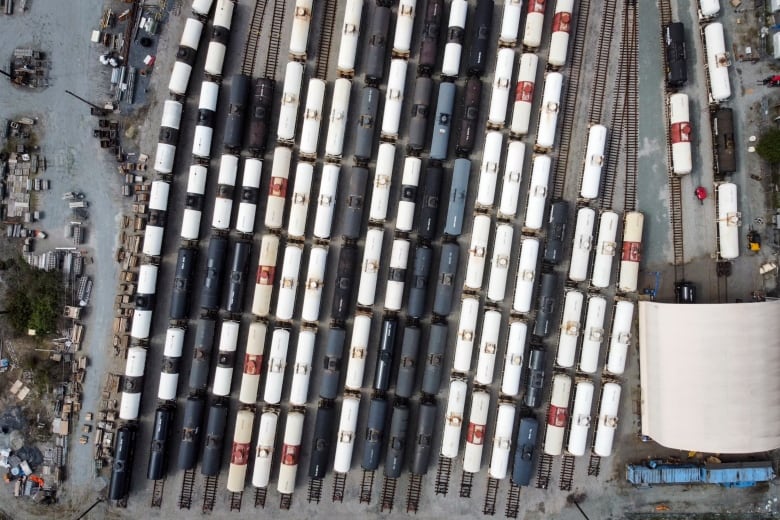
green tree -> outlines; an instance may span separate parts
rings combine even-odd
[[[56,331],[63,304],[64,290],[61,273],[57,271],[47,272],[32,268],[25,262],[15,262],[10,265],[6,275],[8,286],[8,296],[5,304],[11,326],[19,333],[24,333],[29,329],[34,329],[40,335],[50,334]]]
[[[756,147],[756,151],[764,160],[773,165],[780,164],[780,129],[772,128],[766,132],[760,137]]]

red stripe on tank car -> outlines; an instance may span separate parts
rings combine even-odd
[[[477,445],[482,445],[484,441],[485,425],[482,425],[470,422],[468,428],[467,435],[466,439],[469,443]]]
[[[531,103],[532,101],[535,83],[530,81],[519,81],[516,86],[515,97],[515,102],[526,102]]]
[[[691,142],[691,138],[692,128],[689,122],[685,121],[685,122],[672,123],[670,131],[672,144]]]
[[[282,448],[282,453],[281,462],[283,465],[294,466],[298,464],[298,460],[300,449],[300,445],[290,445],[284,444]]]
[[[572,15],[568,12],[559,12],[554,15],[552,27],[552,32],[560,32],[571,33],[571,21]]]
[[[641,258],[641,242],[624,242],[623,244],[621,261],[640,262]]]
[[[561,427],[565,427],[567,421],[568,413],[567,408],[559,407],[555,406],[551,404],[548,411],[547,424],[551,426]]]
[[[528,13],[544,13],[545,5],[545,0],[531,0],[528,4]]]
[[[272,285],[273,283],[275,272],[275,266],[267,266],[259,265],[258,268],[256,278],[256,284],[263,285]]]
[[[272,196],[282,197],[286,197],[288,180],[286,178],[278,177],[272,177],[269,188],[269,195]]]
[[[231,456],[231,464],[241,465],[245,465],[247,464],[250,452],[250,443],[238,443],[234,442],[232,447]]]
[[[249,375],[256,375],[260,374],[262,364],[263,356],[259,355],[246,354],[244,362],[244,369],[243,373]]]

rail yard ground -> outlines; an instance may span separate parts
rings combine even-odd
[[[114,357],[110,346],[113,298],[119,270],[113,258],[121,213],[129,211],[113,157],[101,150],[90,134],[96,120],[88,114],[88,108],[63,93],[67,87],[96,102],[107,98],[108,74],[98,61],[99,50],[88,41],[103,6],[103,0],[80,0],[64,10],[55,2],[35,1],[25,15],[4,18],[0,49],[30,44],[52,53],[51,87],[39,92],[0,88],[0,117],[38,116],[42,130],[41,146],[51,165],[46,175],[54,185],[41,201],[49,246],[69,245],[61,232],[67,209],[59,198],[65,191],[82,190],[91,201],[88,246],[94,259],[95,287],[84,348],[91,361],[81,411],[95,411],[106,372],[122,373],[125,360]],[[711,254],[716,248],[714,198],[698,203],[693,194],[694,187],[704,184],[712,194],[712,160],[702,42],[697,32],[696,0],[680,0],[673,4],[673,17],[686,23],[690,80],[685,90],[691,97],[696,135],[694,164],[701,165],[682,182],[685,243],[685,277],[698,285],[700,302],[750,300],[752,292],[771,289],[776,282],[759,278],[757,266],[776,257],[771,231],[770,176],[756,155],[748,153],[749,138],[773,123],[764,106],[774,107],[780,96],[756,83],[778,69],[765,55],[756,63],[733,60],[730,76],[735,94],[729,104],[736,111],[739,173],[734,176],[739,188],[744,234],[758,216],[765,224],[753,224],[766,239],[761,254],[750,257],[745,250],[734,263],[727,294],[720,294]],[[623,382],[623,397],[614,457],[602,459],[599,477],[587,476],[587,459],[577,460],[571,492],[558,490],[560,461],[556,460],[549,489],[522,488],[519,519],[620,519],[705,518],[709,512],[722,519],[759,519],[780,517],[776,482],[746,490],[711,487],[662,487],[635,489],[625,482],[624,464],[648,458],[689,457],[639,439],[639,376],[636,349],[632,349]],[[669,224],[663,110],[663,78],[658,8],[651,2],[639,1],[639,159],[637,209],[646,213],[644,258],[639,291],[651,285],[650,271],[661,272],[658,301],[673,301],[675,274]],[[280,511],[273,477],[265,511],[253,509],[251,485],[247,484],[241,511],[230,512],[225,486],[229,446],[227,442],[213,518],[252,518],[263,514],[281,518],[404,517],[407,473],[399,479],[392,514],[378,511],[382,471],[378,471],[371,505],[360,504],[359,440],[342,503],[330,503],[332,473],[325,478],[321,503],[306,502],[306,454],[298,471],[297,486],[290,511]],[[192,510],[179,510],[176,504],[183,473],[169,468],[161,509],[149,508],[152,487],[145,474],[161,358],[161,339],[167,323],[165,312],[157,312],[154,320],[131,491],[126,510],[99,503],[85,518],[125,518],[200,517],[203,478],[196,475]],[[105,492],[107,474],[94,478],[91,446],[79,446],[72,435],[67,476],[58,504],[43,510],[11,497],[10,485],[0,490],[0,510],[14,518],[75,517]],[[167,309],[183,204],[201,73],[193,71],[182,127],[158,286],[158,308]],[[162,28],[154,71],[149,78],[146,106],[129,112],[128,123],[138,128],[138,152],[154,154],[162,103],[167,97],[168,78],[189,4],[181,12]],[[475,478],[470,498],[459,498],[460,460],[455,461],[448,496],[434,495],[435,459],[424,479],[418,518],[472,518],[482,516],[487,456],[483,456],[483,472]],[[592,2],[576,121],[558,123],[574,125],[568,178],[577,180],[584,148],[591,84],[588,72],[601,24],[598,2]],[[245,0],[237,4],[231,37],[232,51],[225,62],[226,78],[237,70],[254,2]],[[725,24],[728,42],[754,46],[750,10],[737,13],[725,5],[719,20]],[[281,89],[292,10],[288,7],[277,74],[277,98]],[[316,402],[310,399],[302,451],[309,450]],[[503,515],[509,484],[505,479],[499,487],[496,515]],[[321,10],[316,7],[309,47],[318,46]],[[577,182],[566,182],[565,199],[575,201]],[[329,80],[335,79],[336,44],[331,46]],[[358,432],[363,432],[368,394],[364,391]],[[259,72],[268,42],[266,29],[258,52]],[[614,85],[616,56],[607,83],[607,100]],[[331,245],[328,279],[333,279],[336,256]],[[357,87],[353,87],[350,115],[357,114]],[[309,395],[319,386],[319,370],[313,371]],[[621,16],[617,15],[613,48],[617,50]],[[451,341],[455,333],[457,315],[449,316]],[[447,396],[439,394],[439,419]],[[777,454],[761,454],[755,458],[778,460]],[[439,453],[440,422],[433,445]],[[221,142],[221,126],[218,122],[214,143]],[[461,250],[468,248],[468,236],[460,238]],[[201,54],[194,71],[201,70],[205,52]],[[501,3],[496,3],[495,18],[498,27]],[[230,440],[234,421],[231,417],[226,432]],[[222,95],[219,110],[224,112],[228,103]],[[213,196],[214,183],[209,184],[206,200]],[[482,80],[486,88],[493,79],[490,73]],[[412,93],[410,72],[407,84],[407,98]],[[323,308],[329,301],[330,289],[323,295]],[[215,143],[212,171],[219,155]],[[470,190],[469,204],[474,200],[475,183]],[[319,331],[324,336],[328,325],[322,322]],[[487,422],[491,433],[495,410]],[[478,148],[471,157],[478,160],[482,151]],[[208,209],[202,219],[209,223],[211,215]],[[336,23],[343,17],[341,1]],[[183,375],[190,363],[185,354]],[[250,265],[255,265],[257,246]],[[83,421],[72,427],[78,432]],[[612,116],[607,102],[606,117]]]

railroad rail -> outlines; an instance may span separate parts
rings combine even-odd
[[[589,16],[590,0],[582,0],[579,4],[573,36],[569,74],[563,97],[563,108],[562,121],[574,121],[577,97],[579,89],[580,77],[584,52],[586,31]],[[553,179],[553,200],[559,200],[563,198],[573,124],[563,124],[561,128],[558,159],[555,163],[555,169]]]
[[[486,491],[483,506],[483,515],[494,515],[495,513],[498,490],[500,481],[492,477],[488,477],[486,487]]]
[[[241,69],[241,74],[249,77],[253,76],[254,69],[259,41],[262,27],[265,10],[267,2],[256,2],[250,22],[249,34],[245,43]]]
[[[587,474],[590,476],[599,477],[600,471],[601,457],[591,452],[590,456],[587,470]]]
[[[553,457],[547,453],[542,453],[539,458],[537,470],[537,478],[536,487],[539,489],[546,489],[548,488],[552,471]]]
[[[473,480],[474,474],[463,470],[460,485],[459,497],[464,498],[470,498],[473,485]]]
[[[318,479],[310,478],[309,481],[307,495],[307,500],[310,504],[312,502],[319,503],[321,498],[322,486],[323,482],[322,479]]]
[[[397,479],[385,477],[384,480],[381,494],[380,505],[380,512],[386,512],[384,511],[392,512],[394,504]]]
[[[452,464],[452,460],[451,459],[440,456],[436,474],[435,487],[435,494],[437,495],[441,494],[446,496],[448,494],[450,477]]]
[[[151,507],[160,508],[162,503],[164,485],[165,479],[154,480],[151,502]]]
[[[205,480],[203,495],[202,512],[205,513],[213,511],[216,498],[218,479],[218,474],[213,476],[207,476]]]
[[[280,502],[279,509],[282,510],[289,510],[291,506],[292,500],[292,494],[281,494],[280,497]]]
[[[374,471],[370,470],[363,470],[360,492],[359,499],[359,503],[371,504],[371,497],[373,489],[374,475]]]
[[[407,493],[406,512],[408,513],[412,512],[417,513],[419,506],[419,502],[421,494],[422,484],[422,475],[414,474],[410,474],[409,483]]]
[[[344,495],[345,491],[346,477],[346,473],[335,473],[334,476],[332,492],[332,502],[343,502]]]
[[[282,31],[285,12],[285,0],[276,0],[274,4],[274,8],[272,14],[271,31],[266,58],[264,77],[273,80],[276,78],[276,73],[282,35]]]
[[[570,491],[572,488],[572,484],[575,466],[575,457],[571,455],[567,454],[563,456],[560,474],[559,487],[560,491]]]
[[[519,512],[520,494],[520,487],[511,482],[509,492],[507,496],[507,501],[505,511],[505,517],[510,518],[517,518]]]
[[[230,505],[230,511],[239,511],[240,513],[242,502],[243,492],[231,492],[229,501]]]
[[[325,10],[320,35],[319,46],[316,59],[315,78],[325,81],[328,79],[328,68],[330,52],[330,48],[333,37],[333,32],[336,14],[337,2],[333,1],[324,2]]]
[[[254,505],[255,509],[259,507],[264,509],[267,495],[267,488],[255,488]]]
[[[638,17],[636,0],[627,0],[625,7],[626,14],[624,23],[629,26],[628,32],[629,40],[628,51],[629,55],[624,109],[627,113],[625,128],[626,136],[626,143],[624,199],[624,211],[636,211],[636,195],[637,161],[639,137],[638,132],[638,85]]]
[[[609,59],[611,54],[611,47],[617,0],[607,0],[604,4],[602,14],[598,48],[596,55],[596,62],[593,69],[595,71],[590,103],[589,108],[588,119],[591,124],[598,124],[602,123],[602,115],[605,91],[608,74]]]
[[[194,483],[195,469],[190,469],[184,471],[181,489],[178,501],[178,509],[190,509],[192,501],[192,496]]]

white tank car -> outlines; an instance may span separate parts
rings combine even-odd
[[[618,284],[618,290],[624,292],[635,292],[637,289],[639,266],[641,259],[641,254],[643,223],[644,218],[642,213],[636,212],[628,212],[625,215],[621,262]]]
[[[450,383],[446,413],[445,412],[444,424],[440,454],[442,457],[451,459],[457,457],[459,450],[459,445],[464,414],[465,404],[467,392],[467,382],[461,379],[451,378]]]
[[[486,424],[490,407],[490,394],[483,390],[476,390],[472,392],[472,398],[467,431],[463,463],[463,472],[478,473],[481,466],[482,453],[487,432]]]
[[[226,42],[213,38],[209,43],[204,67],[204,71],[208,74],[214,77],[221,77],[227,48]],[[231,0],[218,0],[213,21],[213,28],[219,27],[226,29],[229,35],[235,2]]]
[[[612,211],[604,211],[600,216],[599,227],[596,244],[591,282],[594,287],[605,288],[609,286],[611,282],[611,276],[613,261],[616,251],[616,240],[619,223],[619,217],[617,213]]]
[[[345,474],[349,472],[351,465],[353,451],[356,434],[359,406],[360,399],[356,396],[349,394],[344,396],[342,403],[338,430],[336,440],[335,454],[333,468],[333,472]]]
[[[562,316],[556,361],[556,364],[561,367],[568,368],[573,367],[575,362],[577,344],[579,336],[584,296],[582,292],[575,290],[570,290],[566,292]]]
[[[721,102],[731,98],[731,90],[728,72],[728,68],[731,63],[729,59],[725,42],[723,27],[722,23],[710,23],[704,27],[704,36],[707,58],[707,67],[710,83],[710,100],[713,102]]]
[[[363,314],[357,314],[354,319],[349,349],[349,356],[344,384],[345,389],[359,391],[363,384],[363,379],[371,329],[371,316]]]
[[[416,0],[400,0],[397,10],[397,19],[393,43],[392,52],[393,56],[397,56],[408,59],[410,52],[415,13],[416,5]]]
[[[199,45],[204,23],[194,17],[188,17],[185,22],[185,26],[180,39],[179,45],[187,47],[191,49],[198,50]]]
[[[594,393],[594,385],[591,381],[583,380],[576,381],[574,403],[572,409],[571,422],[567,447],[568,453],[575,456],[583,456],[586,451],[588,433],[591,423],[591,412]]]
[[[342,27],[337,63],[338,71],[341,76],[352,77],[355,71],[355,61],[357,50],[363,6],[363,0],[347,0],[344,12],[344,19]]]
[[[271,176],[268,194],[266,201],[266,212],[264,221],[266,228],[277,230],[282,228],[288,182],[292,158],[292,153],[291,149],[283,146],[277,146],[274,151]]]
[[[526,214],[523,229],[531,231],[539,231],[543,225],[551,164],[551,160],[549,156],[543,155],[535,155],[534,158],[526,208]]]
[[[606,457],[611,456],[612,452],[614,438],[618,422],[618,415],[621,392],[621,386],[613,382],[608,382],[603,385],[598,420],[593,447],[593,453],[601,457]]]
[[[442,63],[441,74],[447,77],[457,77],[459,72],[462,50],[462,44],[455,42],[446,42]],[[450,7],[450,13],[447,28],[447,33],[452,28],[458,28],[465,31],[466,20],[468,9],[468,4],[467,0],[452,0]]]
[[[314,323],[318,322],[323,288],[325,277],[328,251],[327,247],[316,246],[312,246],[309,252],[309,256],[308,263],[301,314],[301,320]]]
[[[563,448],[563,440],[568,420],[568,408],[572,382],[569,376],[562,374],[557,374],[553,377],[552,388],[552,394],[547,416],[547,426],[543,449],[545,454],[554,456],[561,455]]]
[[[176,359],[182,357],[184,337],[184,328],[169,327],[166,332],[163,356],[166,358]],[[158,389],[158,399],[167,401],[176,399],[177,390],[179,375],[179,370],[174,373],[169,373],[162,371],[160,375],[160,379]]]
[[[291,143],[294,141],[298,109],[300,98],[300,91],[303,78],[304,66],[301,62],[289,61],[286,67],[285,76],[281,99],[281,106],[277,130],[277,139],[282,142]]]
[[[225,28],[230,30],[233,13],[236,2],[233,0],[217,0],[213,21],[213,25]]]
[[[557,0],[554,13],[552,25],[552,30],[548,60],[549,65],[558,68],[562,67],[566,64],[570,34],[572,29],[572,13],[574,5],[574,0]]]
[[[233,363],[227,363],[228,366],[220,366],[222,358],[233,359],[236,353],[239,330],[239,322],[233,321],[223,321],[221,325],[220,336],[218,346],[218,363],[214,375],[212,390],[212,394],[216,396],[228,396],[230,393],[233,371]]]
[[[176,150],[176,146],[169,144],[158,142],[156,147],[154,169],[156,172],[164,174],[172,173]]]
[[[474,376],[474,382],[486,386],[492,384],[498,348],[498,344],[502,321],[502,317],[500,312],[493,310],[489,310],[484,313],[482,319],[481,335],[476,370]]]
[[[177,60],[174,63],[168,86],[169,92],[173,95],[180,96],[184,96],[186,93],[192,70],[192,65],[185,62]]]
[[[471,367],[471,362],[476,335],[478,317],[480,312],[479,307],[479,299],[475,297],[465,297],[462,301],[458,328],[457,337],[452,370],[464,374],[468,373]]]
[[[528,0],[526,22],[522,42],[524,46],[530,49],[535,49],[540,46],[544,22],[544,13],[546,0]]]
[[[491,227],[491,220],[489,216],[477,213],[474,217],[471,234],[471,242],[468,251],[468,260],[464,283],[464,289],[478,291],[482,288]]]
[[[720,10],[720,0],[699,0],[699,15],[700,19],[709,19],[715,17],[719,14]]]
[[[218,186],[224,188],[218,188],[214,203],[214,210],[212,218],[212,228],[219,230],[228,230],[230,223],[233,201],[233,188],[236,182],[238,166],[238,156],[230,154],[223,154],[221,158],[218,177]]]
[[[580,196],[585,199],[593,199],[597,198],[599,194],[602,171],[604,165],[607,130],[605,126],[596,124],[590,127],[588,137],[580,192]]]
[[[285,249],[279,283],[279,288],[276,309],[276,319],[286,321],[292,320],[299,281],[300,269],[303,253],[303,247],[296,244],[288,244]]]
[[[634,309],[634,302],[621,300],[616,303],[611,333],[609,352],[605,369],[609,373],[616,375],[620,375],[624,373],[628,351],[632,335],[632,329]]]
[[[501,480],[505,478],[508,470],[510,453],[515,416],[515,405],[512,403],[499,403],[498,408],[489,469],[488,473],[491,478]]]
[[[254,405],[257,401],[267,330],[266,324],[262,322],[252,322],[249,327],[243,364],[243,371],[239,393],[239,401],[244,404]]]
[[[689,99],[687,95],[682,93],[675,93],[670,96],[668,101],[669,123],[669,134],[672,145],[672,160],[673,172],[677,174],[687,174],[692,172],[692,146],[691,142],[693,129],[690,122],[689,103]]]
[[[539,119],[535,149],[542,151],[548,151],[552,149],[554,145],[557,131],[557,124],[560,111],[561,92],[562,88],[563,78],[562,74],[555,72],[551,72],[546,75],[543,94],[542,103],[539,109]]]
[[[304,414],[298,411],[290,411],[287,415],[280,459],[279,475],[277,485],[277,491],[281,494],[292,494],[294,490],[301,448],[301,444],[304,422]]]
[[[506,292],[514,231],[514,227],[510,224],[497,224],[493,248],[493,252],[486,296],[487,300],[494,302],[500,302],[504,300]]]
[[[249,410],[239,410],[236,414],[236,421],[234,430],[227,484],[227,491],[237,493],[243,492],[245,485],[247,467],[251,451],[251,437],[255,415],[253,411]]]
[[[271,345],[269,351],[268,368],[263,395],[263,399],[266,403],[275,405],[280,403],[290,335],[289,331],[285,329],[274,329],[272,336]]]
[[[522,136],[528,134],[537,73],[538,57],[532,53],[525,53],[520,56],[518,76],[515,91],[514,105],[510,127],[510,133],[514,136]]]
[[[582,347],[580,357],[579,370],[585,373],[591,374],[596,373],[598,367],[598,363],[601,345],[604,338],[604,324],[606,313],[607,302],[605,298],[600,296],[591,296],[588,300],[588,304],[583,335]]]
[[[739,227],[741,223],[741,214],[738,210],[737,187],[735,183],[722,183],[717,187],[718,225],[719,251],[720,257],[726,260],[731,260],[739,257]]]
[[[490,208],[494,205],[495,199],[495,193],[501,161],[501,153],[503,146],[503,134],[498,131],[489,131],[486,134],[482,160],[480,167],[480,174],[478,188],[475,203],[475,207],[480,208]]]
[[[242,192],[238,208],[235,227],[239,233],[250,234],[254,232],[254,228],[257,206],[257,192],[259,189],[262,173],[262,161],[255,158],[247,158],[244,163],[244,169],[242,179]],[[256,195],[253,197],[248,194],[253,191]]]
[[[301,240],[305,239],[308,210],[310,199],[310,193],[314,168],[313,164],[304,162],[297,162],[295,178],[293,185],[293,192],[291,198],[291,207],[288,219],[288,237]]]
[[[498,209],[497,218],[512,219],[517,216],[521,183],[525,152],[525,145],[522,141],[513,140],[508,144],[500,199]]]
[[[319,140],[324,98],[325,96],[325,81],[313,78],[309,80],[304,110],[299,149],[299,154],[301,158],[313,161],[316,157]]]
[[[200,225],[202,212],[199,209],[185,208],[183,213],[180,237],[184,240],[197,240],[199,236]],[[191,165],[189,172],[187,190],[187,197],[198,195],[202,197],[204,195],[206,182],[208,174],[207,168],[201,165]]]
[[[596,213],[592,208],[587,207],[583,207],[578,210],[572,245],[572,252],[568,276],[570,280],[577,282],[581,282],[586,280],[588,276],[588,270],[593,238],[593,231],[595,223]]]
[[[363,259],[361,266],[361,271],[357,297],[357,304],[368,308],[373,305],[375,300],[378,277],[382,255],[382,244],[384,236],[384,230],[376,228],[369,228],[366,234]]]
[[[405,88],[407,72],[407,62],[404,58],[391,60],[381,126],[381,136],[383,139],[395,141],[398,137],[399,128]]]
[[[151,264],[142,264],[139,269],[138,279],[136,291],[137,295],[154,295],[156,292],[157,279],[159,270],[158,266]]]
[[[521,249],[518,266],[512,310],[519,313],[526,313],[530,312],[534,286],[538,256],[539,248],[539,240],[535,238],[524,238],[521,242]]]
[[[192,155],[200,159],[209,159],[211,155],[211,146],[213,135],[213,128],[208,126],[201,125],[197,125],[194,133],[193,142]]]
[[[180,128],[180,124],[183,106],[181,102],[173,100],[165,100],[163,110],[160,126],[171,128],[178,130]]]
[[[136,309],[133,315],[130,334],[131,338],[138,340],[147,340],[149,336],[153,311],[149,310],[140,310]]]
[[[252,485],[257,488],[267,488],[269,483],[278,417],[277,411],[267,410],[261,416],[257,436],[254,465],[252,479]]]
[[[316,339],[316,335],[315,331],[307,329],[299,332],[298,336],[290,390],[289,404],[293,406],[305,406],[307,399],[312,368],[312,363]]]
[[[252,311],[253,315],[260,318],[265,318],[269,315],[275,275],[279,244],[279,236],[266,233],[262,238],[257,270],[256,273],[256,282],[253,296]]]
[[[342,155],[344,142],[344,138],[348,121],[348,110],[352,84],[350,80],[341,78],[335,80],[334,84],[330,115],[325,146],[325,156],[329,158],[339,160]]]
[[[522,14],[522,0],[505,0],[504,5],[498,43],[499,46],[515,47],[519,32],[519,27]]]
[[[394,145],[390,143],[381,143],[378,148],[376,166],[374,177],[370,206],[369,207],[369,221],[374,222],[384,222],[387,217],[389,202],[389,197],[391,189],[396,150]]]
[[[513,73],[513,67],[515,59],[515,54],[514,49],[508,48],[503,48],[498,50],[495,69],[488,115],[487,126],[500,129],[505,126],[511,81]]]
[[[293,21],[290,35],[289,54],[291,60],[305,61],[307,56],[307,45],[309,36],[312,11],[313,0],[296,0],[295,4]]]
[[[389,268],[384,303],[385,309],[391,311],[400,311],[403,305],[403,300],[407,267],[408,263],[410,244],[409,240],[403,239],[395,239],[392,246],[389,263]]]
[[[128,349],[125,369],[124,374],[126,380],[137,378],[141,378],[144,376],[147,351],[145,348],[136,346]],[[126,386],[122,393],[119,414],[121,420],[136,420],[138,417],[141,394],[141,388],[133,388],[137,391],[130,391]]]
[[[317,199],[317,203],[313,231],[313,237],[325,240],[331,238],[332,224],[338,188],[338,182],[340,170],[340,166],[335,164],[323,164],[320,180],[320,190]]]
[[[142,248],[143,254],[153,257],[161,256],[162,243],[164,231],[164,227],[160,226],[147,225],[144,231],[144,238]]]
[[[419,185],[420,173],[422,162],[419,158],[410,156],[405,158],[401,186],[401,191],[396,218],[396,231],[409,232],[413,229],[417,193],[417,189]]]
[[[523,368],[523,359],[527,334],[527,323],[520,321],[512,321],[509,325],[505,358],[500,391],[504,395],[512,397],[519,395]]]

